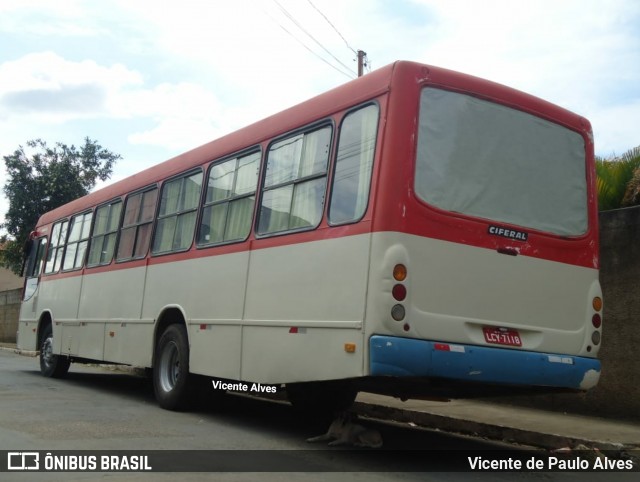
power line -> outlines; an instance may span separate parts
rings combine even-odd
[[[345,72],[334,65],[318,54],[309,47],[285,27],[277,20],[274,18],[267,12],[263,10],[265,14],[283,30],[312,54],[320,60],[338,72],[344,75],[350,79],[354,78],[352,74]]]
[[[288,12],[286,8],[281,5],[277,0],[272,0],[281,10],[285,15],[288,18],[303,32],[337,62],[351,73],[356,74],[350,67],[346,65],[332,53],[320,42],[303,27],[295,18],[292,14]]]
[[[340,37],[344,42],[349,50],[354,53],[357,57],[358,69],[358,77],[363,76],[363,68],[367,68],[370,73],[371,70],[370,63],[365,52],[361,50],[356,50],[350,45],[346,39],[342,34],[328,18],[311,0],[307,0],[310,5],[318,12],[333,29]]]
[[[341,38],[345,43],[348,48],[355,54],[357,54],[357,51],[349,45],[348,41],[346,39],[330,20],[328,18],[318,7],[313,4],[311,0],[307,0],[310,5],[319,13],[334,30]]]

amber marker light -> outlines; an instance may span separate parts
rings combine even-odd
[[[393,272],[393,276],[396,281],[404,281],[407,277],[407,268],[402,264],[398,264],[394,267]]]
[[[345,342],[344,347],[345,352],[350,353],[355,353],[356,351],[356,344],[354,343],[346,343]]]
[[[603,306],[603,302],[601,298],[599,297],[594,297],[592,302],[592,306],[595,311],[601,311]]]

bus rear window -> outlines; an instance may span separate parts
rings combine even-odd
[[[578,236],[587,232],[587,189],[584,141],[581,135],[559,125],[520,111],[470,96],[434,88],[424,88],[421,95],[415,186],[418,197],[430,204],[444,210],[516,225],[564,236]]]

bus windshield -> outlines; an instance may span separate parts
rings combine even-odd
[[[518,110],[467,95],[426,86],[421,92],[415,187],[418,198],[440,209],[534,229],[562,236],[579,236],[587,233],[587,188],[584,140],[580,134],[554,123]]]

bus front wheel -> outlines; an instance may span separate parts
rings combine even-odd
[[[155,397],[162,408],[169,410],[178,410],[184,408],[190,400],[189,351],[187,334],[184,325],[172,324],[164,331],[157,344],[153,369],[153,382]]]
[[[54,378],[62,378],[66,376],[70,366],[70,361],[68,357],[53,354],[53,336],[51,324],[47,324],[44,329],[43,332],[40,345],[40,368],[41,372],[45,377]]]

